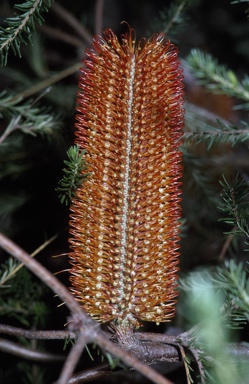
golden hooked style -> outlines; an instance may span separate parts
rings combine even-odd
[[[138,320],[158,322],[168,321],[174,314],[177,294],[176,286],[179,252],[179,219],[181,215],[180,201],[181,155],[179,148],[184,125],[182,71],[179,66],[178,53],[177,48],[168,41],[163,34],[154,35],[149,39],[136,42],[133,30],[122,36],[121,43],[111,29],[104,31],[104,38],[96,35],[91,48],[87,52],[88,59],[84,61],[85,67],[81,69],[76,120],[76,143],[87,151],[85,157],[90,175],[77,191],[71,207],[70,232],[72,236],[70,240],[70,261],[72,265],[70,279],[75,297],[86,311],[95,319],[101,322],[114,320],[139,325]]]

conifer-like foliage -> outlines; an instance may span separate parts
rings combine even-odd
[[[117,36],[127,32],[127,25],[120,22],[125,19],[137,32],[136,40],[162,32],[177,46],[185,78],[185,126],[181,149],[183,153],[182,202],[182,218],[180,274],[178,289],[179,300],[171,330],[180,328],[178,336],[168,336],[169,325],[148,325],[124,340],[114,327],[109,337],[124,348],[129,340],[130,353],[145,359],[146,364],[161,361],[181,361],[185,370],[161,368],[163,373],[171,382],[232,384],[248,382],[248,370],[249,272],[248,268],[249,218],[249,95],[248,58],[249,35],[249,1],[213,2],[186,0],[171,0],[161,10],[159,2],[147,0],[142,2],[94,1],[75,2],[42,0],[24,0],[20,4],[4,1],[0,6],[0,231],[22,247],[54,274],[65,271],[57,277],[68,287],[68,208],[78,189],[91,178],[91,168],[85,160],[85,150],[73,144],[75,110],[78,74],[85,48],[90,46],[93,35],[111,27]],[[61,355],[67,356],[73,343],[67,342],[82,328],[76,317],[70,317],[66,305],[57,307],[60,303],[53,293],[20,263],[3,251],[0,236],[0,383],[17,383],[48,384],[57,380],[62,368]],[[100,377],[124,367],[111,352],[99,353],[95,347],[89,346],[90,353],[82,356],[73,380],[94,380],[96,371],[88,367],[97,366],[100,383],[120,383],[120,376]],[[35,340],[40,330],[58,330],[65,332],[64,341]],[[143,368],[139,377],[124,368],[122,380],[129,383],[144,382]],[[100,90],[102,111],[106,101]],[[51,331],[48,337],[55,337],[56,331]],[[63,326],[69,321],[69,330]],[[33,332],[31,341],[27,332]],[[135,340],[136,349],[130,347]],[[89,362],[90,354],[95,362]]]
[[[86,151],[80,151],[80,147],[76,145],[69,148],[67,152],[68,160],[64,160],[64,164],[67,166],[63,170],[63,178],[59,182],[57,190],[59,193],[59,197],[62,203],[67,205],[71,204],[73,198],[77,189],[84,181],[84,180],[88,175],[86,172],[87,166],[85,161],[83,157]]]
[[[31,1],[26,1],[21,4],[15,4],[15,16],[9,17],[5,19],[3,25],[0,29],[0,39],[1,61],[1,65],[6,65],[8,56],[9,49],[12,48],[13,52],[21,57],[21,44],[26,44],[31,42],[32,31],[34,33],[37,23],[41,25],[44,21],[42,14],[44,11],[48,11],[48,9],[51,4],[50,0],[46,1],[36,0],[29,0]]]

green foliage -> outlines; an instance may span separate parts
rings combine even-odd
[[[1,280],[3,283],[1,290],[0,301],[0,315],[16,319],[23,325],[29,327],[32,325],[36,328],[44,326],[46,322],[48,313],[48,308],[44,301],[45,287],[40,284],[40,282],[35,280],[27,270],[23,268],[15,274],[13,272],[17,265],[15,262],[8,260],[1,268]],[[11,284],[4,284],[8,279]]]
[[[14,135],[7,138],[0,146],[0,180],[7,178],[12,178],[10,179],[15,180],[21,175],[28,170],[32,166],[27,161],[27,152],[24,151],[24,140],[23,136],[18,135]],[[9,205],[8,200],[8,195],[13,197],[13,205],[18,207],[21,202],[21,198],[25,201],[26,196],[22,190],[16,197],[16,193],[6,192],[4,187],[1,189],[2,201],[0,205],[4,212],[9,212]]]
[[[186,60],[188,68],[193,72],[195,77],[199,83],[205,86],[205,87],[213,92],[219,93],[223,93],[236,98],[246,100],[244,101],[249,102],[249,78],[247,74],[241,82],[238,79],[238,78],[234,72],[223,65],[218,64],[218,61],[211,55],[203,52],[197,49],[192,49]],[[248,109],[249,107],[249,103],[243,104],[243,108]]]
[[[50,143],[55,139],[59,140],[60,136],[61,123],[56,115],[50,111],[51,109],[44,105],[40,105],[40,100],[44,95],[44,93],[35,99],[22,100],[22,97],[17,96],[13,93],[9,94],[5,91],[0,92],[0,121],[2,129],[0,135],[0,180],[1,184],[0,193],[0,225],[2,229],[9,230],[11,226],[11,215],[29,201],[30,197],[21,185],[10,190],[8,189],[8,185],[15,181],[20,180],[34,165],[30,158],[30,154],[35,148],[30,148],[26,137],[32,136],[34,138],[46,138]],[[45,93],[49,92],[46,89]]]
[[[235,178],[231,181],[230,185],[224,176],[223,179],[225,180],[220,182],[223,188],[223,192],[221,196],[223,200],[219,207],[227,216],[220,219],[236,228],[232,233],[240,233],[249,238],[249,224],[248,226],[249,218],[249,206],[248,201],[249,191],[249,187],[248,183],[237,174]]]
[[[165,33],[172,41],[176,41],[176,37],[179,32],[183,30],[185,23],[186,25],[187,19],[186,12],[187,10],[193,2],[193,0],[176,0],[166,7],[159,12],[158,18],[154,21],[153,26],[157,31],[161,31]]]
[[[20,47],[22,43],[26,44],[31,41],[32,32],[36,30],[35,23],[42,24],[44,19],[41,12],[47,11],[51,4],[51,0],[28,0],[21,4],[16,4],[15,9],[20,13],[15,15],[15,17],[10,17],[5,20],[6,27],[0,27],[0,43],[1,65],[6,65],[9,51],[10,47],[14,53],[21,57],[21,47]]]
[[[193,127],[195,128],[193,132],[184,132],[184,145],[186,146],[190,143],[196,145],[202,144],[206,144],[208,150],[210,150],[213,146],[221,144],[229,144],[232,146],[249,140],[249,125],[245,122],[241,122],[241,127],[232,122],[228,124],[218,119],[216,124],[211,124],[205,121],[201,121]],[[191,113],[188,112],[187,119],[188,126],[191,126],[191,122],[198,118],[195,114],[191,116]]]
[[[194,299],[190,300],[196,300],[196,305],[199,303],[200,307],[209,308],[212,304],[212,310],[215,316],[219,317],[223,327],[234,328],[243,327],[249,319],[249,271],[244,267],[243,263],[237,263],[233,260],[226,261],[224,266],[219,266],[211,269],[203,269],[199,271],[191,273],[180,280],[179,288],[183,295],[193,294]],[[214,309],[214,305],[208,295],[215,296],[214,302],[218,305],[215,311]],[[195,316],[195,321],[198,322],[202,321],[205,316],[200,313],[200,318],[196,318],[197,314]],[[207,295],[207,302],[205,302],[205,295]],[[204,301],[200,303],[200,298]],[[207,292],[211,289],[211,293]]]
[[[8,221],[9,218],[12,213],[17,210],[21,207],[27,202],[28,198],[29,197],[25,194],[26,193],[21,191],[17,194],[13,192],[9,193],[5,191],[1,191],[0,198],[0,227],[2,228],[9,224]],[[21,170],[19,167],[19,171],[21,172]],[[1,172],[1,168],[0,166],[0,170]],[[10,168],[9,171],[11,172]]]
[[[105,353],[105,355],[107,359],[111,369],[113,370],[114,369],[120,364],[120,359],[116,357],[115,359],[110,353]]]
[[[191,224],[195,223],[198,227],[202,226],[204,231],[207,232],[205,228],[205,224],[198,223],[199,219],[198,215],[201,209],[204,214],[206,215],[216,207],[219,202],[218,186],[215,187],[216,168],[210,169],[210,157],[203,154],[202,159],[184,146],[183,150],[184,158],[184,176],[189,181],[185,187],[185,192],[188,193],[188,207],[186,207],[187,223]],[[216,219],[218,218],[217,212],[214,212]],[[183,207],[185,212],[184,202],[183,200]]]
[[[205,382],[226,383],[233,384],[246,378],[245,373],[240,366],[235,365],[235,360],[229,353],[227,347],[227,342],[231,341],[231,337],[230,328],[237,329],[245,326],[249,315],[249,276],[242,263],[237,264],[233,261],[225,263],[225,267],[220,267],[193,272],[185,276],[180,282],[181,300],[184,304],[182,310],[184,315],[189,323],[189,327],[194,326],[189,333],[183,334],[182,343],[190,346],[196,350],[199,358],[204,368]]]
[[[13,131],[19,130],[26,134],[30,134],[34,136],[40,134],[49,138],[57,132],[60,127],[60,123],[56,117],[49,112],[48,108],[36,105],[37,101],[32,99],[24,102],[22,102],[21,98],[17,98],[13,95],[6,96],[6,92],[4,90],[0,95],[0,118],[6,117],[10,119],[8,125],[0,138],[0,145]]]
[[[237,263],[233,260],[225,263],[225,268],[218,267],[213,279],[214,288],[220,289],[224,291],[228,307],[232,309],[232,321],[236,326],[236,323],[242,324],[249,320],[249,271],[244,267],[243,263]]]
[[[46,377],[47,375],[45,370],[40,366],[36,364],[32,364],[32,367],[30,367],[30,364],[24,361],[23,361],[18,364],[18,368],[22,371],[22,383],[25,384],[35,383],[36,384],[43,384],[47,382]]]
[[[82,183],[89,174],[83,173],[87,168],[84,158],[85,151],[80,149],[78,145],[70,147],[67,152],[68,160],[65,160],[64,163],[67,167],[63,169],[63,178],[59,181],[58,185],[57,192],[59,192],[59,196],[61,203],[65,203],[66,205],[70,204],[74,196],[77,189]]]
[[[14,277],[16,272],[16,268],[20,265],[20,263],[16,261],[11,257],[6,261],[6,262],[1,265],[0,272],[0,289],[3,288],[10,287],[10,285],[6,285],[6,283]]]

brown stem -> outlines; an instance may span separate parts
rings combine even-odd
[[[187,346],[183,347],[185,348],[181,347],[181,353],[183,357],[182,351],[185,355],[185,350],[192,355],[194,359],[199,371],[198,375],[200,379],[200,384],[205,384],[205,371],[200,356],[200,351],[191,347],[185,347]],[[186,362],[184,359],[184,364],[186,368]],[[186,373],[190,372],[186,370]]]
[[[183,9],[187,1],[188,0],[183,0],[183,1],[179,3],[178,7],[176,9],[175,13],[171,19],[167,26],[164,30],[164,33],[167,35],[169,32],[172,26],[177,20]]]
[[[47,25],[44,25],[40,27],[38,25],[38,28],[41,32],[50,37],[57,40],[60,40],[73,46],[80,47],[80,48],[84,47],[84,44],[82,40],[77,37],[73,36],[72,35],[67,33],[60,30]]]
[[[100,378],[102,378],[108,375],[112,372],[109,364],[107,363],[102,363],[95,367],[90,368],[76,374],[69,380],[68,384],[79,384],[96,380]]]
[[[92,44],[92,37],[91,35],[78,19],[66,9],[59,4],[58,3],[54,3],[51,8],[56,14],[70,26],[74,29],[74,31],[88,43]]]
[[[191,384],[192,382],[190,373],[189,366],[186,360],[186,354],[184,349],[181,345],[180,347],[180,350],[181,354],[185,369],[187,381],[187,384]]]
[[[127,365],[142,373],[145,376],[153,382],[157,384],[173,384],[165,378],[155,370],[148,366],[143,364],[140,360],[121,349],[116,345],[110,341],[105,337],[103,333],[93,336],[92,341],[97,344],[105,351],[107,351],[113,355],[113,356],[118,357]]]
[[[174,344],[178,344],[177,338],[179,337],[177,336],[173,336],[164,334],[145,332],[140,332],[136,333],[136,335],[139,340],[158,342],[163,343]]]
[[[224,259],[227,251],[234,237],[234,233],[230,233],[227,238],[218,257],[218,262],[222,262]],[[237,228],[235,227],[237,226],[233,227],[232,231],[233,231]]]
[[[73,297],[60,281],[38,262],[30,257],[31,256],[0,232],[0,246],[9,253],[20,261],[45,283],[52,291],[62,299],[74,315],[79,317],[82,325],[81,326],[80,338],[82,345],[77,342],[73,348],[76,346],[76,354],[78,354],[77,350],[84,347],[82,343],[94,343],[104,350],[119,358],[127,365],[137,370],[156,384],[171,384],[171,382],[166,379],[152,368],[145,365],[139,360],[122,349],[110,341],[100,330],[99,324],[90,318],[75,300]],[[67,382],[60,379],[59,384],[66,384]],[[63,380],[66,380],[66,375],[64,374]]]
[[[1,338],[0,341],[0,350],[6,353],[9,353],[16,356],[30,360],[34,361],[45,362],[61,362],[65,360],[65,356],[60,355],[56,355],[48,353],[41,352],[33,349],[22,346],[16,343],[9,340],[6,340]]]
[[[228,343],[226,347],[226,353],[231,356],[234,357],[239,358],[237,359],[241,362],[244,361],[248,361],[249,357],[249,347],[246,345],[238,343]]]
[[[65,302],[70,310],[74,313],[78,313],[84,317],[84,320],[95,328],[96,324],[93,320],[90,319],[88,315],[84,312],[69,292],[60,281],[53,276],[48,270],[35,260],[31,258],[29,254],[27,253],[4,235],[0,232],[0,245],[2,248],[20,261],[37,276],[57,295]]]
[[[97,0],[96,3],[95,20],[95,32],[96,34],[100,34],[102,33],[102,29],[103,11],[104,1],[102,0]]]
[[[21,97],[22,98],[26,98],[31,96],[36,93],[41,91],[46,88],[73,74],[79,70],[79,68],[83,65],[80,63],[76,63],[71,66],[52,76],[43,80],[40,82],[21,92],[14,97],[16,99]]]
[[[58,237],[59,233],[58,233],[54,235],[47,240],[41,245],[31,254],[30,253],[30,257],[34,257],[35,256]],[[19,264],[14,268],[11,270],[11,274],[9,274],[5,277],[3,278],[2,276],[1,281],[1,286],[5,285],[7,281],[13,277],[23,266],[22,262],[21,264]],[[1,324],[0,326],[1,328]]]
[[[87,336],[86,338],[86,333],[84,327],[79,334],[78,338],[74,346],[71,350],[64,365],[59,379],[56,384],[67,384],[74,371],[74,370],[88,340]]]
[[[10,326],[11,325],[0,324],[0,333],[5,334],[24,337],[28,339],[33,339],[40,340],[38,339],[51,340],[65,339],[69,337],[71,338],[69,339],[74,339],[77,337],[75,333],[65,330],[60,331],[56,330],[43,331],[33,330],[29,330],[21,328]]]

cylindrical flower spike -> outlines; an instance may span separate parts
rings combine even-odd
[[[104,39],[98,36],[94,40],[80,77],[76,122],[76,143],[82,148],[86,148],[86,159],[90,176],[77,191],[71,207],[70,231],[72,235],[70,245],[72,250],[70,254],[72,291],[85,310],[94,318],[101,322],[116,320],[137,324],[137,320],[159,322],[168,321],[174,314],[177,294],[176,287],[178,264],[179,219],[181,214],[180,200],[181,155],[179,148],[184,123],[183,110],[183,94],[182,71],[179,67],[177,48],[165,39],[164,34],[154,35],[147,41],[143,39],[136,44],[133,30],[123,36],[120,43],[114,33],[109,29],[104,32]]]

